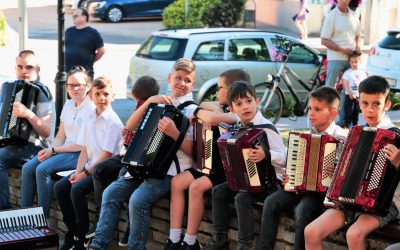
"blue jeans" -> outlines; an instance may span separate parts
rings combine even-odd
[[[255,202],[259,201],[264,199],[266,194],[262,193],[257,194],[240,192],[240,193],[233,192],[229,187],[227,182],[226,182],[214,187],[212,191],[212,211],[214,234],[214,241],[219,242],[224,242],[228,240],[227,234],[229,229],[229,223],[230,217],[229,208],[229,204],[234,196],[234,202],[237,214],[238,224],[238,249],[243,250],[252,249],[254,237],[254,218],[253,209]]]
[[[35,190],[37,190],[38,200],[38,205],[43,207],[44,213],[47,218],[50,216],[50,209],[53,196],[53,184],[52,175],[58,172],[62,171],[75,169],[79,155],[79,152],[72,152],[70,153],[66,153],[58,154],[49,158],[42,162],[38,160],[37,156],[32,159],[23,165],[21,176],[21,207],[27,207],[32,206],[34,202]]]
[[[323,207],[324,193],[306,193],[286,192],[280,189],[273,193],[265,199],[263,207],[262,216],[260,235],[260,249],[266,250],[273,249],[276,239],[280,216],[282,212],[287,211],[292,212],[294,208],[295,228],[295,240],[294,249],[305,249],[304,232],[305,227],[322,213]]]
[[[326,78],[325,85],[333,87],[335,87],[335,85],[340,74],[348,64],[348,61],[344,60],[345,61],[339,60],[329,60],[328,63],[327,70],[327,74]]]
[[[112,242],[113,234],[117,226],[119,218],[119,211],[123,208],[124,204],[128,202],[134,190],[139,186],[141,182],[135,181],[137,182],[125,180],[124,176],[120,176],[117,180],[113,182],[105,189],[103,193],[100,214],[95,233],[95,235],[92,241],[91,246],[93,249],[106,250],[108,245]]]
[[[339,113],[340,119],[339,125],[344,127],[349,128],[358,124],[358,118],[360,110],[359,106],[359,102],[358,99],[351,100],[349,96],[344,93],[344,90],[343,93],[341,97],[341,108]]]
[[[90,175],[85,178],[74,184],[71,184],[69,180],[70,176],[67,176],[56,182],[54,186],[54,192],[60,207],[61,211],[63,215],[63,220],[67,227],[69,232],[73,233],[82,239],[89,230],[89,219],[87,197],[85,196],[93,191],[93,187],[92,176]]]
[[[9,186],[7,169],[11,167],[22,165],[26,161],[30,159],[36,155],[42,148],[38,147],[31,143],[26,144],[28,145],[22,146],[7,146],[0,149],[0,210],[10,208],[9,196],[10,196],[9,190]]]

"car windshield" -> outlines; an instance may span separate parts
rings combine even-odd
[[[397,32],[393,31],[392,32],[388,32],[388,34],[379,44],[380,47],[385,49],[400,50],[400,32],[396,31]]]
[[[187,39],[181,39],[159,36],[150,36],[141,46],[135,55],[139,57],[144,57],[157,60],[170,60],[174,61],[178,59],[183,57],[185,49],[187,43]]]

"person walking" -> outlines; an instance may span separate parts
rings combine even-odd
[[[300,0],[299,3],[299,10],[297,14],[292,18],[296,27],[298,30],[300,34],[300,37],[298,37],[302,40],[306,40],[308,37],[307,26],[306,19],[308,15],[309,11],[307,8],[307,0]]]

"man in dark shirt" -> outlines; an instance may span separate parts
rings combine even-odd
[[[66,73],[74,66],[80,65],[84,67],[89,73],[93,77],[94,73],[93,68],[93,64],[101,58],[105,52],[103,41],[102,37],[97,30],[89,26],[88,27],[89,16],[88,12],[84,9],[78,7],[73,14],[73,20],[74,26],[67,29],[65,33],[65,55]]]

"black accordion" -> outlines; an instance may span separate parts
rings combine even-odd
[[[393,167],[385,155],[384,146],[388,144],[393,144],[400,147],[400,137],[396,132],[384,129],[374,129],[367,127],[355,126],[351,128],[345,146],[333,176],[332,183],[327,192],[327,198],[339,205],[344,204],[352,205],[366,211],[381,214],[386,214],[390,206],[395,191],[400,178],[400,172]]]
[[[179,109],[172,105],[156,104],[152,103],[149,106],[145,114],[136,131],[132,141],[128,147],[125,155],[121,162],[127,164],[129,173],[133,176],[140,176],[144,178],[164,178],[169,168],[172,163],[189,127],[189,121],[187,117],[183,115]],[[167,136],[158,129],[159,120],[165,116],[173,120],[180,133],[178,140],[174,141],[171,137]]]
[[[5,145],[23,145],[27,143],[29,139],[32,127],[28,120],[21,118],[17,118],[12,115],[14,102],[19,102],[25,105],[28,109],[32,110],[36,105],[40,89],[39,87],[26,81],[19,80],[12,82],[7,82],[3,83],[1,91],[0,102],[0,144]]]
[[[45,217],[43,211],[42,207],[35,207],[31,208],[27,208],[21,209],[0,211],[0,249],[4,250],[25,249],[34,249],[48,247],[58,247],[59,239],[57,232],[49,228]]]

